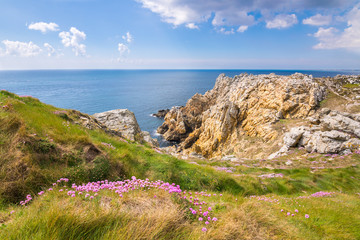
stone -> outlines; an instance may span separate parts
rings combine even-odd
[[[152,139],[149,132],[141,131],[135,116],[133,112],[132,112],[127,109],[118,109],[99,113],[95,113],[93,116],[95,119],[104,125],[109,129],[115,132],[119,135],[123,137],[132,141],[137,141],[141,143],[145,142],[149,143],[153,147],[157,147],[159,145],[156,139]]]
[[[266,142],[272,141],[278,137],[278,132],[271,127],[281,118],[287,119],[296,118],[305,118],[313,115],[320,101],[324,99],[326,89],[317,82],[310,76],[298,73],[290,76],[279,76],[274,74],[264,75],[254,75],[242,74],[231,78],[221,74],[217,79],[214,88],[203,95],[197,93],[188,101],[184,107],[174,107],[166,114],[163,124],[157,129],[167,141],[178,141],[181,149],[190,152],[197,152],[208,158],[219,156],[226,152],[235,151],[234,146],[244,135],[262,139]]]
[[[150,146],[155,147],[159,147],[159,145],[158,140],[151,137],[150,133],[146,131],[142,131],[142,134],[141,132],[143,140],[149,144]]]
[[[343,152],[347,149],[352,150],[359,148],[360,144],[359,134],[360,126],[360,116],[357,114],[352,114],[344,112],[334,111],[327,109],[320,111],[319,117],[320,126],[307,127],[303,126],[291,128],[290,131],[284,134],[283,141],[284,147],[297,147],[295,146],[304,147],[308,152],[329,153],[338,153]],[[270,155],[269,157],[278,156],[283,153],[279,151]]]
[[[306,128],[302,126],[300,127],[296,127],[291,129],[289,132],[285,133],[283,141],[286,146],[289,147],[293,147],[297,145],[304,132],[306,131]]]
[[[161,109],[163,110],[158,110],[158,112],[153,114],[151,115],[158,118],[164,118],[166,114],[171,110],[169,109]]]
[[[135,117],[134,113],[126,109],[117,109],[109,111],[100,113],[96,113],[93,115],[97,120],[103,124],[108,128],[115,131],[120,132],[123,137],[128,139],[132,141],[141,141],[142,139],[141,134],[141,130]]]

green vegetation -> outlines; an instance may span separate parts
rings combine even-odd
[[[197,160],[192,162],[178,159],[168,155],[159,153],[149,146],[125,140],[95,127],[87,128],[81,124],[81,114],[76,111],[60,109],[45,104],[31,97],[20,97],[6,91],[0,91],[0,239],[360,239],[360,154],[353,154],[345,157],[316,155],[306,156],[302,150],[295,150],[291,165],[284,164],[289,160],[280,158],[270,161],[248,161],[241,163]],[[211,207],[218,221],[208,224],[206,232],[202,231],[204,224],[189,213],[189,197],[185,200],[176,195],[155,189],[132,191],[124,193],[122,198],[112,191],[103,191],[91,201],[82,196],[70,197],[66,194],[65,189],[71,190],[71,183],[80,184],[99,180],[120,181],[133,177],[153,181],[160,180],[171,183],[179,184],[182,190],[194,192],[205,191],[213,196],[202,199]],[[46,191],[59,178],[69,178],[66,187],[56,186],[53,191]],[[26,208],[18,203],[25,199],[27,194],[35,196]],[[310,195],[318,191],[336,192],[325,197],[314,197]],[[45,191],[44,195],[38,196],[39,191]],[[287,216],[287,211],[295,216]],[[305,219],[305,213],[311,217]],[[61,187],[64,192],[58,192]]]
[[[358,84],[353,84],[347,83],[349,84],[344,84],[343,87],[346,88],[355,88],[360,87],[360,85]]]

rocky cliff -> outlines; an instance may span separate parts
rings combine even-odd
[[[141,131],[141,130],[135,117],[134,113],[126,109],[118,109],[109,111],[95,114],[92,116],[98,121],[106,126],[107,128],[116,132],[123,137],[128,139],[132,141],[144,142],[148,142],[151,146],[156,147],[159,145],[156,139],[151,138],[150,133],[146,131]]]
[[[167,140],[180,142],[178,150],[187,153],[196,152],[208,158],[230,154],[246,157],[247,153],[246,148],[261,148],[260,153],[255,157],[263,157],[267,156],[281,145],[284,134],[292,125],[284,126],[283,122],[295,120],[300,124],[308,125],[307,117],[315,115],[321,101],[324,100],[329,88],[336,88],[336,82],[344,83],[344,79],[339,78],[335,81],[329,78],[323,79],[316,79],[310,76],[297,73],[290,76],[279,76],[274,74],[264,75],[253,75],[243,74],[230,78],[222,74],[217,78],[214,88],[203,95],[196,94],[188,101],[185,107],[174,107],[165,116],[163,125],[158,128],[158,132],[162,134]],[[349,84],[353,84],[360,78],[354,77]]]

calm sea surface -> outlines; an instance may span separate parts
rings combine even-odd
[[[30,95],[37,98],[46,103],[62,108],[66,108],[75,109],[85,113],[92,114],[109,110],[116,109],[126,108],[134,112],[141,129],[148,131],[155,137],[155,130],[163,121],[149,115],[160,109],[170,108],[173,106],[185,105],[187,100],[196,93],[203,93],[213,88],[216,79],[219,74],[224,73],[228,76],[234,76],[244,72],[255,74],[267,74],[273,72],[280,75],[287,75],[299,72],[307,74],[311,74],[315,77],[328,76],[334,76],[338,74],[360,74],[360,71],[310,71],[288,70],[38,70],[34,71],[0,71],[0,89],[5,89],[19,95]]]

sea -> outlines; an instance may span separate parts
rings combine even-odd
[[[141,129],[150,132],[152,136],[158,138],[162,147],[168,144],[156,132],[157,127],[161,125],[163,120],[150,116],[159,110],[173,107],[186,105],[187,100],[197,93],[203,94],[208,90],[212,89],[219,74],[223,73],[231,77],[242,73],[255,74],[265,74],[274,73],[280,75],[290,75],[297,72],[311,75],[318,77],[334,76],[339,74],[344,75],[360,74],[360,70],[340,70],[334,71],[312,70],[225,70],[218,70],[32,70],[10,71],[0,71],[0,89],[4,89],[19,95],[30,95],[48,104],[67,109],[75,109],[88,114],[92,114],[115,109],[122,109],[126,108],[134,112]]]

